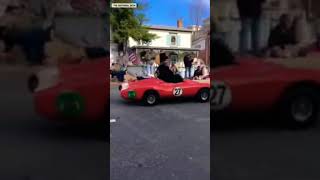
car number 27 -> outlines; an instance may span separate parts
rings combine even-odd
[[[221,110],[229,106],[231,102],[231,91],[230,89],[225,83],[217,81],[213,81],[211,84],[211,94],[210,101],[211,109],[216,110]]]
[[[173,89],[173,95],[177,97],[181,96],[183,93],[183,92],[182,88],[178,87],[177,87]]]

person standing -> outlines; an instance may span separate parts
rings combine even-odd
[[[191,73],[192,63],[192,59],[190,54],[187,54],[184,58],[185,73],[185,78],[191,78]]]
[[[231,52],[238,52],[239,50],[239,38],[241,27],[239,11],[237,5],[237,0],[214,0],[213,3],[213,23],[215,24],[216,28],[215,35],[222,39],[227,46],[233,51]]]
[[[260,30],[261,13],[263,9],[262,7],[266,0],[237,0],[237,3],[239,11],[241,22],[241,26],[242,26],[240,34],[240,51],[243,53],[253,52],[254,53],[258,53],[259,49],[259,38],[261,28]]]
[[[147,51],[146,50],[144,57],[145,64],[146,70],[146,72],[148,76],[152,76],[154,73],[154,67],[155,55],[154,51],[151,49]]]

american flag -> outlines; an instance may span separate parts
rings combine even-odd
[[[128,53],[128,57],[130,62],[135,65],[141,64],[141,63],[138,56],[136,54],[134,50],[130,49],[129,49]]]

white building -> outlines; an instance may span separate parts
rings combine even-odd
[[[191,39],[192,41],[192,29],[189,29],[181,27],[176,27],[156,26],[150,26],[149,28],[148,26],[149,32],[150,33],[154,34],[158,37],[157,38],[153,40],[153,41],[147,44],[142,44],[138,42],[137,42],[131,38],[129,40],[129,47],[140,46],[145,46],[157,48],[157,47],[168,48],[172,47],[173,48],[191,48],[192,44]]]
[[[137,54],[141,56],[141,53],[151,50],[157,54],[163,52],[167,54],[172,61],[177,62],[182,62],[184,56],[191,53],[198,54],[199,50],[200,49],[192,48],[192,36],[194,31],[191,29],[183,27],[183,21],[178,19],[176,27],[164,26],[151,26],[147,27],[150,33],[154,34],[158,37],[147,44],[143,44],[134,40],[135,39],[129,38],[128,44],[129,48],[134,49]]]

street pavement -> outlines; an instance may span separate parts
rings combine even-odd
[[[257,114],[252,116],[239,116],[229,117],[225,119],[216,119],[215,124],[212,116],[211,122],[214,127],[211,133],[211,151],[212,169],[211,173],[214,180],[296,180],[315,180],[320,179],[319,163],[320,161],[320,125],[305,129],[291,129],[284,123],[274,115]]]
[[[39,117],[34,113],[32,103],[32,97],[27,90],[27,77],[30,72],[25,67],[13,68],[14,67],[6,68],[0,67],[0,81],[1,85],[0,102],[0,180],[58,180],[68,180],[108,180],[109,162],[108,156],[109,152],[109,147],[106,141],[102,139],[96,128],[82,127],[74,127],[61,124],[56,124]]]
[[[296,130],[289,129],[276,118],[268,116],[260,115],[242,120],[237,116],[225,119],[214,125],[211,134],[211,155],[210,151],[210,137],[209,104],[201,104],[190,101],[180,103],[170,102],[165,102],[153,107],[146,107],[131,103],[126,103],[120,98],[115,86],[111,89],[111,117],[112,121],[110,130],[111,148],[110,170],[112,180],[163,180],[208,180],[210,173],[210,156],[212,169],[211,174],[214,180],[270,180],[320,180],[320,174],[318,165],[320,161],[320,125],[308,129]],[[32,105],[32,97],[27,91],[26,82],[29,72],[23,68],[15,69],[0,69],[1,92],[0,97],[0,179],[9,180],[54,180],[59,179],[94,180],[103,180],[108,179],[109,159],[109,145],[97,135],[95,129],[77,128],[55,124],[39,117],[34,113]]]
[[[152,107],[143,106],[137,103],[130,103],[125,101],[120,97],[116,86],[112,86],[110,92],[111,92],[110,103],[112,123],[110,125],[110,175],[112,180],[210,180],[210,134],[209,103],[201,104],[191,100],[180,102],[176,102],[172,101],[162,102],[156,106]]]

